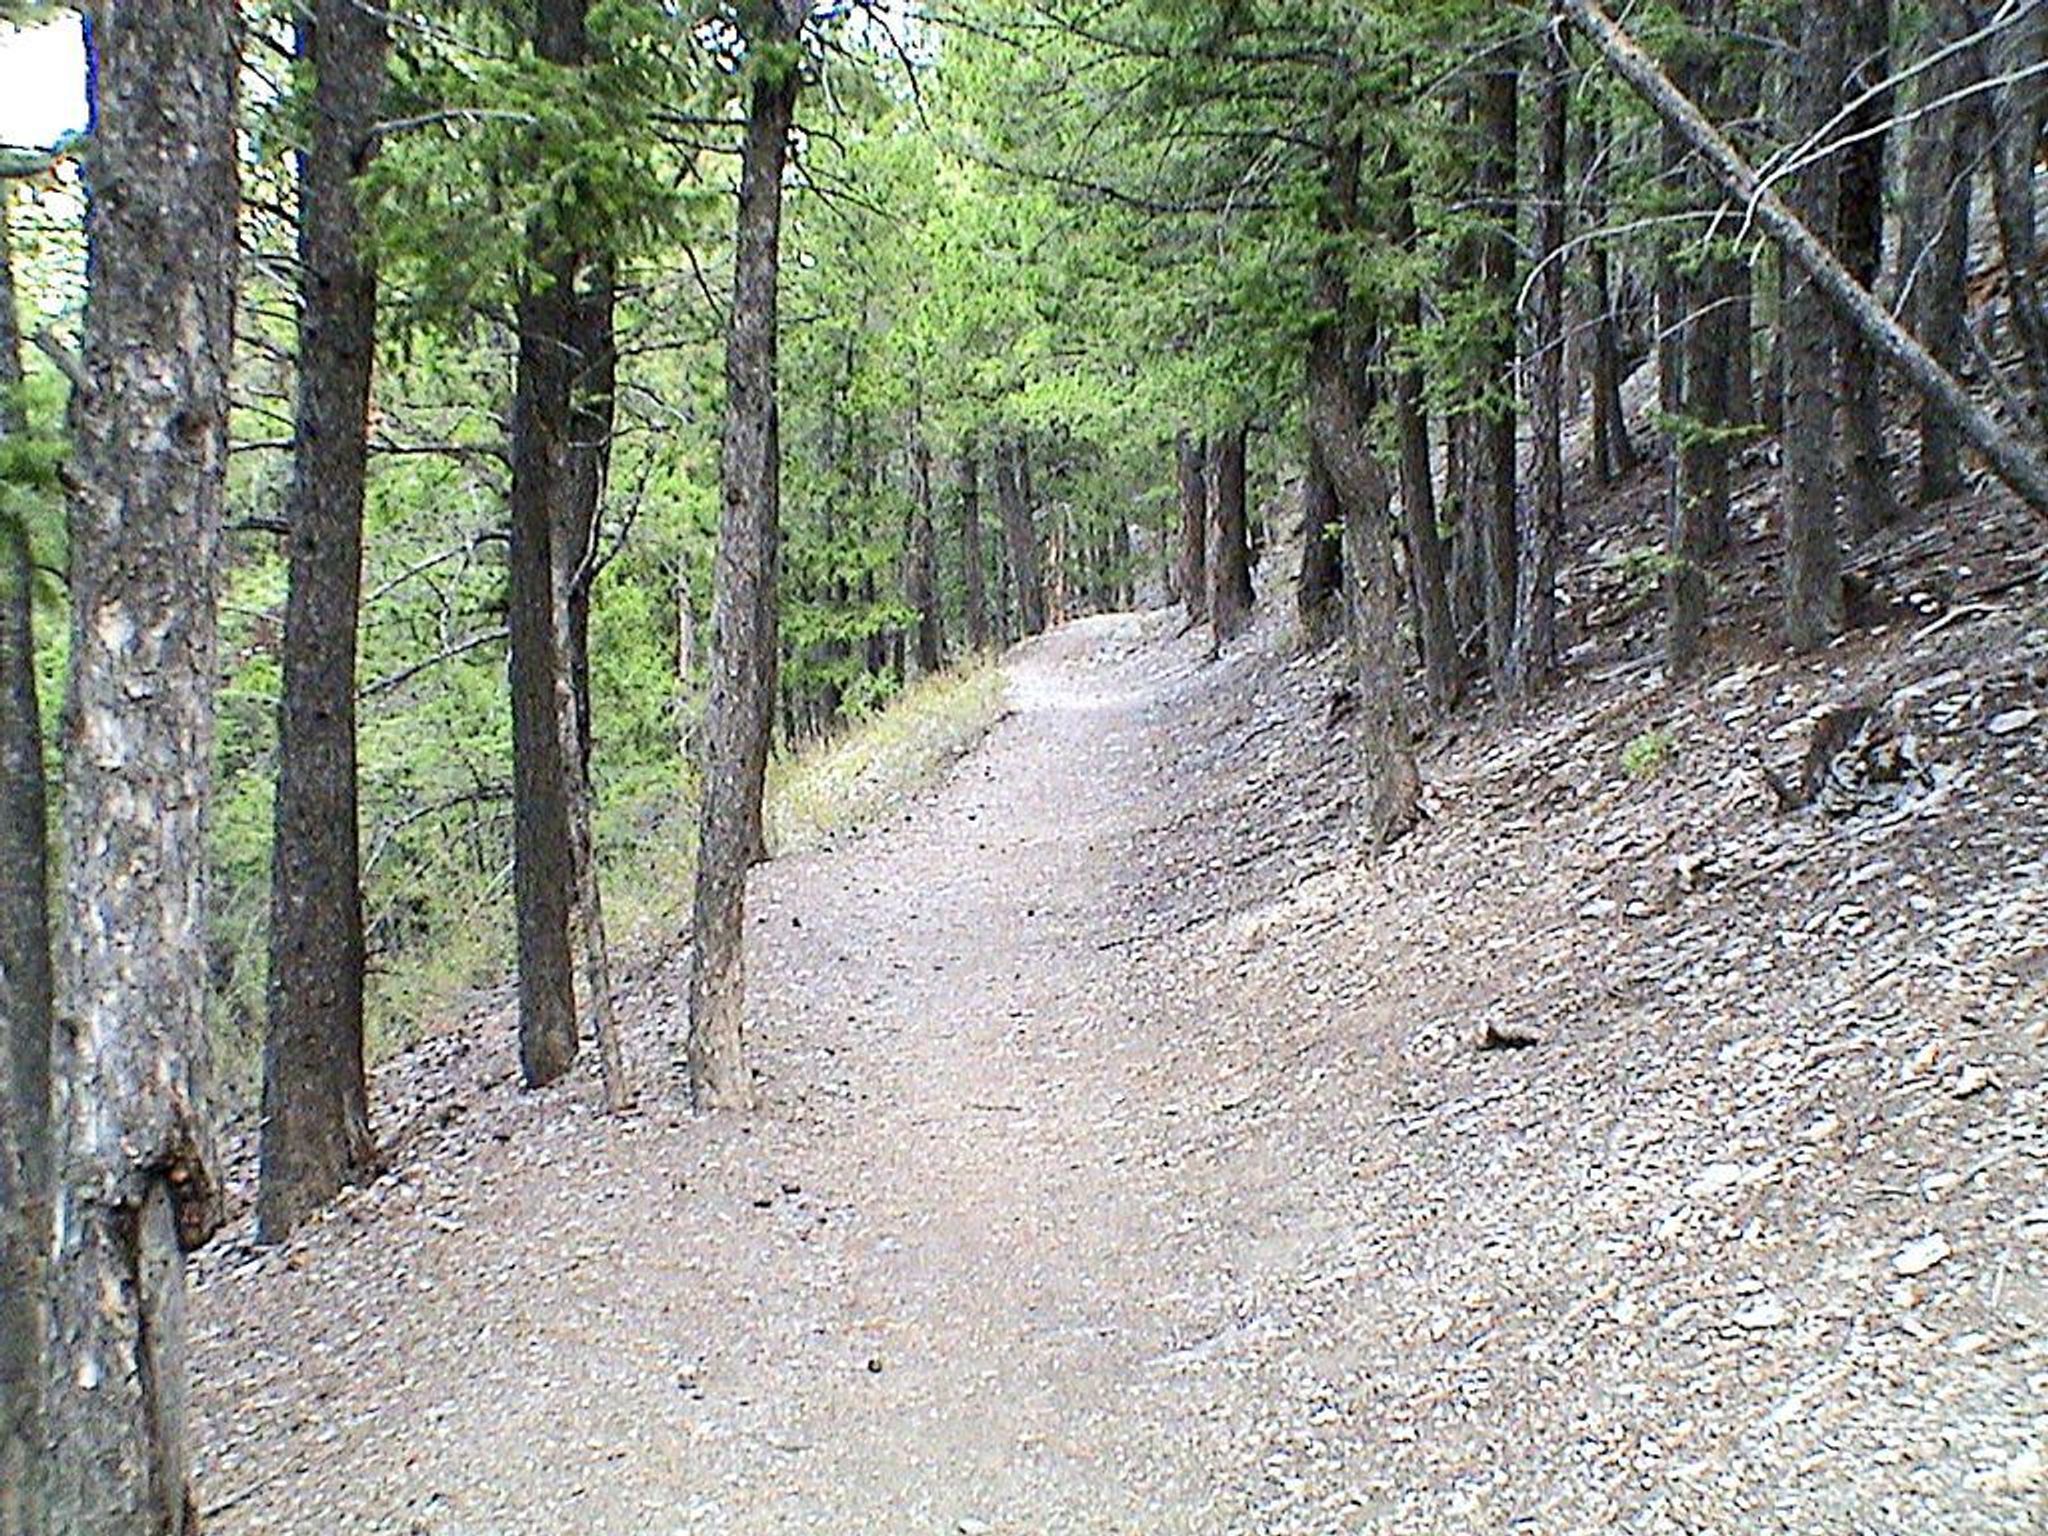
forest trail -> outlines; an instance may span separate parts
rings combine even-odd
[[[1276,616],[1216,665],[1170,613],[1084,619],[1010,654],[1010,713],[934,789],[831,851],[780,859],[758,872],[750,947],[761,1115],[700,1122],[678,1108],[684,965],[631,978],[625,1016],[649,1092],[629,1119],[603,1117],[594,1074],[523,1094],[502,1015],[431,1038],[378,1075],[394,1169],[278,1251],[250,1248],[242,1225],[199,1254],[195,1321],[202,1501],[219,1536],[315,1530],[429,1536],[684,1536],[688,1533],[1332,1536],[1335,1532],[2036,1532],[2048,1490],[2048,1218],[2038,1174],[2048,1163],[2047,741],[1989,729],[2048,665],[2038,605],[1990,603],[1925,640],[1902,631],[1812,664],[1758,663],[1676,702],[1629,664],[1590,675],[1552,715],[1435,735],[1425,753],[1429,829],[1385,851],[1367,847],[1336,651],[1300,656]],[[1850,820],[1773,813],[1751,743],[1796,741],[1817,707],[1851,690],[1901,700],[1942,772],[1933,792]],[[1684,744],[1654,781],[1623,771],[1616,754],[1654,723]],[[1534,1033],[1535,1049],[1475,1049],[1494,1022]]]
[[[1159,672],[1125,653],[1146,620],[1116,616],[1073,624],[1020,651],[1012,665],[1012,710],[981,748],[910,812],[832,852],[775,861],[757,877],[749,961],[768,1108],[755,1120],[702,1123],[657,1108],[616,1123],[588,1113],[588,1087],[502,1106],[506,1122],[472,1154],[473,1130],[416,1159],[277,1260],[255,1255],[204,1288],[198,1310],[201,1445],[227,1448],[204,1478],[218,1531],[512,1532],[1213,1530],[1225,1527],[1232,1492],[1203,1425],[1220,1405],[1184,1364],[1212,1343],[1197,1305],[1228,1251],[1186,1240],[1214,1222],[1160,1148],[1183,1097],[1153,1080],[1177,1018],[1160,1007],[1144,946],[1101,942],[1139,923],[1131,845],[1162,812],[1143,792]],[[672,964],[627,1018],[637,1044],[658,1056],[678,1049],[686,969]],[[495,1050],[480,1080],[504,1093]],[[261,1311],[225,1292],[260,1286]]]

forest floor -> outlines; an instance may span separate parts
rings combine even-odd
[[[1081,620],[1011,654],[1009,710],[982,744],[890,820],[760,871],[751,909],[752,1020],[768,1105],[754,1119],[693,1120],[675,1078],[687,967],[673,956],[640,975],[625,1015],[647,1087],[635,1114],[607,1119],[591,1079],[522,1094],[502,1013],[433,1036],[378,1075],[392,1170],[281,1250],[250,1247],[244,1222],[200,1256],[194,1309],[201,1492],[210,1531],[612,1536],[729,1532],[933,1533],[2040,1532],[2048,1508],[2048,593],[2002,573],[2042,569],[2037,531],[1990,515],[1975,521],[1977,586],[1803,662],[1733,639],[1713,679],[1672,689],[1624,645],[1574,659],[1574,683],[1537,718],[1483,710],[1424,742],[1428,821],[1392,850],[1362,845],[1336,656],[1293,656],[1276,615],[1218,664],[1166,613]],[[1779,812],[1757,764],[1794,765],[1820,708],[1849,699],[1885,700],[1930,769],[1860,815]],[[1598,545],[1575,590],[1601,604]]]

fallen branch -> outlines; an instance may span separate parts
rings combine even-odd
[[[1786,256],[1810,277],[1845,321],[1980,452],[1995,473],[2036,513],[2048,519],[2048,462],[2017,434],[2004,427],[1856,281],[1827,245],[1811,232],[1700,110],[1596,0],[1555,0],[1559,10],[1587,37],[1611,67],[1704,161],[1730,197],[1754,209],[1757,221]]]

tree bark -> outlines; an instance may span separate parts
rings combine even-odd
[[[1544,36],[1537,105],[1539,129],[1535,256],[1539,269],[1534,292],[1529,365],[1534,456],[1532,494],[1518,514],[1517,591],[1507,681],[1509,694],[1527,699],[1545,688],[1555,674],[1558,656],[1556,578],[1565,515],[1563,458],[1565,249],[1568,129],[1569,53],[1561,18],[1555,18]]]
[[[913,436],[911,447],[912,497],[911,532],[906,564],[906,599],[917,617],[916,652],[919,674],[929,676],[939,671],[943,663],[943,641],[938,574],[938,552],[933,510],[932,464],[931,452],[921,433]]]
[[[1781,320],[1781,342],[1788,374],[1782,454],[1781,508],[1784,544],[1784,628],[1788,642],[1797,650],[1818,649],[1841,630],[1845,619],[1835,481],[1836,321],[1812,274],[1789,268]],[[1824,7],[1804,20],[1804,39],[1793,62],[1793,127],[1795,138],[1817,130],[1833,112],[1844,60],[1845,21]],[[1839,207],[1837,170],[1824,162],[1797,177],[1793,189],[1794,207],[1809,229],[1823,231],[1834,227]]]
[[[959,493],[961,522],[960,529],[964,595],[964,618],[970,652],[979,653],[989,647],[990,629],[986,591],[978,465],[972,444],[963,446],[956,462],[956,477]]]
[[[1488,226],[1479,246],[1479,284],[1495,311],[1484,355],[1485,385],[1494,398],[1479,420],[1478,508],[1484,564],[1484,593],[1489,662],[1497,685],[1506,686],[1516,625],[1518,529],[1517,421],[1514,407],[1517,213],[1516,186],[1519,72],[1510,62],[1490,67],[1480,81],[1478,119],[1481,153],[1475,191]]]
[[[1851,534],[1859,539],[1896,520],[1898,509],[1891,490],[1890,469],[1884,445],[1884,401],[1877,359],[1852,322],[1838,317],[1839,419],[1846,521]],[[1846,270],[1863,289],[1874,289],[1882,263],[1887,125],[1893,113],[1894,95],[1887,88],[1849,116],[1841,131],[1855,141],[1845,145],[1839,162],[1836,249]],[[1846,8],[1847,82],[1841,92],[1851,100],[1883,81],[1890,72],[1891,0],[1863,0]]]
[[[1610,259],[1606,239],[1595,239],[1588,245],[1588,278],[1597,312],[1593,318],[1592,417],[1595,473],[1603,483],[1615,483],[1635,470],[1639,458],[1630,434],[1621,393],[1623,364]],[[1608,217],[1607,184],[1611,136],[1605,109],[1591,111],[1585,216],[1589,229],[1603,229]]]
[[[1687,327],[1682,349],[1684,377],[1667,512],[1665,602],[1667,666],[1674,676],[1692,668],[1703,642],[1709,593],[1707,565],[1728,541],[1729,475],[1728,437],[1731,324],[1725,304],[1732,288],[1730,261],[1711,250],[1701,258],[1694,277],[1685,284],[1688,300],[1699,311]],[[1695,58],[1692,77],[1705,100],[1717,100],[1727,70],[1716,49],[1709,45]],[[1710,34],[1726,27],[1725,6],[1718,0],[1694,0],[1689,10],[1695,27]],[[1702,173],[1689,176],[1695,192],[1708,190]]]
[[[1133,604],[1133,554],[1129,518],[1120,511],[1112,520],[1108,555],[1110,564],[1105,576],[1107,594],[1110,605],[1118,611],[1128,610]]]
[[[516,301],[518,344],[512,413],[509,580],[510,680],[514,766],[514,882],[518,953],[519,1046],[524,1080],[530,1088],[553,1083],[569,1070],[579,1052],[572,935],[577,876],[573,791],[560,714],[566,662],[558,607],[562,591],[556,543],[568,536],[556,522],[572,499],[577,255],[543,218],[535,218],[528,236],[531,276]],[[585,0],[537,0],[535,43],[539,57],[562,65],[580,62],[585,47]]]
[[[615,422],[618,355],[615,332],[617,285],[613,261],[602,254],[588,263],[572,317],[568,481],[557,522],[560,533],[552,548],[566,629],[563,672],[570,686],[574,710],[572,765],[586,781],[590,772],[594,725],[589,637],[592,594],[597,573],[597,548],[604,494],[608,484]]]
[[[1297,616],[1305,643],[1317,650],[1333,639],[1340,616],[1338,606],[1344,595],[1342,581],[1342,519],[1329,473],[1311,433],[1307,451],[1303,490],[1302,563],[1297,588]]]
[[[270,958],[257,1219],[260,1239],[277,1242],[373,1165],[364,1061],[364,942],[358,817],[355,694],[368,423],[376,333],[377,277],[366,250],[356,179],[368,167],[384,92],[387,30],[383,12],[351,0],[320,0],[299,23],[298,54],[314,80],[308,144],[299,157],[299,374],[292,477],[286,503],[289,576],[284,628],[269,941]]]
[[[1409,361],[1396,370],[1390,391],[1399,446],[1400,501],[1409,554],[1410,599],[1430,707],[1445,714],[1456,705],[1463,678],[1447,578],[1447,545],[1439,527],[1433,477],[1425,378],[1420,363]],[[1412,175],[1397,144],[1392,151],[1393,192],[1391,235],[1397,247],[1409,257],[1420,257],[1420,243],[1414,209]],[[1408,335],[1420,335],[1424,321],[1423,293],[1419,283],[1404,290],[1397,319]]]
[[[1208,480],[1212,510],[1209,533],[1211,653],[1216,653],[1247,626],[1254,597],[1250,566],[1246,473],[1247,427],[1240,423],[1224,429],[1212,441]]]
[[[1399,602],[1391,552],[1388,478],[1373,453],[1359,390],[1352,298],[1339,253],[1328,250],[1314,263],[1311,308],[1320,319],[1310,334],[1307,356],[1307,417],[1315,448],[1325,463],[1343,522],[1346,606],[1359,699],[1357,738],[1361,772],[1370,793],[1369,826],[1376,838],[1389,841],[1412,826],[1421,792],[1407,718],[1398,635]],[[1327,152],[1328,185],[1322,222],[1333,242],[1357,228],[1361,148],[1355,135],[1336,139]]]
[[[1921,395],[1950,418],[2000,477],[2034,512],[2048,519],[2048,463],[2030,443],[2004,427],[1972,398],[1965,386],[1898,325],[1869,292],[1857,283],[1819,237],[1772,191],[1762,186],[1755,172],[1692,103],[1679,92],[1626,32],[1617,26],[1595,0],[1561,0],[1568,12],[1617,72],[1659,115],[1682,125],[1687,138],[1732,197],[1754,206],[1756,221],[1779,246],[1787,264],[1807,274],[1836,311],[1853,319],[1859,332],[1885,362],[1900,371]]]
[[[1022,636],[1029,637],[1045,631],[1047,614],[1038,535],[1030,499],[1024,444],[1014,439],[997,446],[995,467],[997,496],[1015,595],[1017,624]]]
[[[222,1204],[207,1104],[205,810],[211,793],[217,668],[216,601],[222,526],[237,255],[237,13],[226,0],[142,0],[90,10],[94,107],[87,167],[87,287],[81,388],[73,394],[70,517],[71,645],[61,819],[64,869],[53,1063],[58,1182],[47,1407],[50,1528],[70,1536],[183,1536],[198,1523],[189,1478],[184,1257],[218,1227]]]
[[[1993,201],[2005,266],[2010,327],[2019,345],[2032,428],[2037,436],[2048,431],[2048,282],[2044,282],[2036,207],[2036,170],[2048,108],[2048,86],[2040,70],[2048,61],[2048,10],[2037,4],[2015,19],[1991,50],[1994,71],[2009,81],[1998,92],[1992,112],[1991,131]],[[1972,8],[1983,22],[1981,4]]]
[[[710,751],[701,816],[694,908],[688,1063],[693,1103],[700,1110],[751,1110],[757,1098],[744,1047],[745,880],[758,835],[775,696],[777,632],[775,590],[779,548],[780,456],[776,368],[782,181],[801,76],[793,61],[757,62],[743,146],[726,367],[727,396],[721,461],[722,513],[714,593],[712,681],[707,725]],[[787,50],[800,33],[803,11],[771,4],[747,41],[755,49]]]
[[[614,333],[616,286],[610,260],[595,260],[584,291],[573,300],[568,355],[571,372],[566,480],[550,548],[553,582],[556,712],[571,838],[570,849],[574,886],[569,918],[570,941],[581,971],[581,1002],[598,1054],[607,1109],[615,1113],[627,1107],[632,1096],[614,1002],[594,829],[595,790],[591,775],[593,728],[589,646],[589,616],[614,421],[617,357]]]
[[[41,1490],[45,1455],[42,1406],[43,1342],[47,1324],[47,1253],[51,1238],[50,1054],[54,1018],[46,842],[46,791],[33,639],[34,575],[27,530],[19,519],[0,510],[0,1536],[42,1536],[48,1529]],[[0,449],[27,434],[7,203],[0,189]]]
[[[1179,582],[1191,626],[1206,623],[1209,598],[1207,563],[1207,442],[1183,428],[1176,437],[1180,529]]]
[[[1959,374],[1965,359],[1969,229],[1973,199],[1976,114],[1965,105],[1952,105],[1917,118],[1910,131],[1901,262],[1904,312],[1910,315],[1916,336],[1943,369]],[[1918,413],[1918,502],[1925,507],[1954,497],[1963,491],[1959,436],[1950,418],[1933,403],[1922,401]],[[1972,58],[1965,52],[1933,64],[1920,76],[1919,97],[1922,104],[1942,100],[1973,83]],[[1931,53],[1968,36],[1970,21],[1961,0],[1945,0],[1931,7],[1926,46]]]

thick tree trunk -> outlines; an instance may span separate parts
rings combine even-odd
[[[960,530],[964,596],[964,617],[969,650],[978,654],[989,645],[990,630],[986,591],[978,466],[972,445],[964,445],[956,462],[956,478],[959,491],[961,523]]]
[[[723,503],[714,597],[712,682],[708,721],[710,748],[701,818],[694,907],[688,1063],[693,1103],[701,1110],[752,1109],[757,1096],[744,1051],[744,913],[747,872],[758,834],[774,704],[777,637],[775,588],[779,546],[780,457],[777,400],[777,311],[783,175],[801,75],[793,61],[757,72],[750,102],[739,186],[733,290],[726,363],[727,397],[721,465]],[[768,34],[748,39],[753,47],[787,49],[800,31],[802,14],[786,15],[778,2]]]
[[[1348,320],[1354,305],[1340,262],[1326,255],[1314,269],[1312,303],[1321,320],[1308,341],[1306,416],[1314,445],[1327,469],[1343,523],[1346,606],[1359,699],[1357,739],[1361,773],[1370,794],[1369,826],[1377,839],[1392,839],[1412,825],[1420,799],[1420,783],[1407,718],[1398,630],[1400,604],[1391,551],[1388,478],[1372,452],[1366,414],[1358,395],[1357,351]],[[1335,237],[1356,227],[1361,150],[1354,136],[1333,143],[1328,156],[1329,194],[1324,214],[1325,230]]]
[[[1846,521],[1851,534],[1861,539],[1898,516],[1884,444],[1884,400],[1877,358],[1851,321],[1837,318],[1841,449]],[[1839,159],[1836,249],[1849,274],[1866,290],[1875,286],[1882,263],[1887,125],[1893,112],[1894,94],[1887,88],[1851,115],[1842,129],[1849,141]],[[1886,79],[1890,70],[1891,0],[1865,0],[1846,8],[1847,81],[1840,94],[1852,100]]]
[[[518,348],[512,412],[509,581],[510,680],[514,766],[514,883],[518,952],[519,1044],[524,1079],[531,1088],[552,1083],[569,1070],[578,1052],[572,924],[577,886],[576,825],[571,771],[574,754],[565,752],[560,699],[567,684],[557,543],[571,536],[557,523],[572,500],[577,257],[538,219],[529,235],[529,258],[536,274],[517,301]],[[580,61],[584,53],[585,0],[539,0],[535,44],[539,57],[567,65]]]
[[[1031,504],[1025,448],[1020,439],[998,445],[995,465],[997,497],[1016,602],[1015,611],[1019,633],[1027,638],[1044,632],[1047,616],[1038,534]]]
[[[321,0],[300,20],[299,53],[314,80],[309,142],[299,159],[299,374],[292,478],[286,499],[289,581],[284,629],[269,942],[268,1022],[265,1048],[257,1230],[265,1241],[278,1241],[366,1170],[374,1159],[364,1066],[364,942],[357,796],[356,651],[378,277],[366,255],[356,179],[367,166],[384,92],[387,31],[383,13],[351,0]]]
[[[1513,407],[1516,348],[1515,324],[1517,219],[1516,183],[1519,73],[1511,62],[1489,68],[1480,81],[1478,115],[1481,156],[1475,190],[1488,225],[1479,247],[1479,283],[1494,311],[1484,355],[1484,387],[1495,395],[1477,426],[1479,457],[1477,483],[1489,663],[1497,685],[1506,685],[1516,623],[1518,530],[1517,421]]]
[[[1338,606],[1342,598],[1342,519],[1328,471],[1311,433],[1303,484],[1302,562],[1297,588],[1297,615],[1305,644],[1318,650],[1333,638],[1340,615]]]
[[[906,574],[906,599],[917,618],[916,653],[919,674],[935,674],[943,665],[943,641],[938,574],[938,552],[933,510],[932,457],[926,441],[919,435],[913,438],[911,449],[913,504]]]
[[[46,793],[33,641],[34,574],[26,530],[18,519],[0,510],[0,1536],[42,1536],[48,1528],[41,1494],[45,1455],[42,1408],[43,1342],[47,1324],[47,1253],[51,1238],[50,1059],[53,1013],[46,849]],[[0,450],[26,433],[7,205],[0,189]]]
[[[1184,429],[1177,434],[1177,478],[1180,526],[1179,584],[1186,607],[1188,622],[1193,626],[1206,622],[1209,593],[1207,566],[1207,449],[1205,441]]]
[[[1534,292],[1529,365],[1534,456],[1532,493],[1518,516],[1517,594],[1506,678],[1510,695],[1526,698],[1544,690],[1556,671],[1558,655],[1556,579],[1565,514],[1563,469],[1565,242],[1567,179],[1569,52],[1561,25],[1545,30],[1537,103],[1539,130],[1535,257],[1539,269]]]
[[[557,634],[554,512],[566,488],[569,447],[571,257],[557,256],[545,260],[554,280],[523,295],[518,304],[519,344],[513,408],[509,624],[511,705],[513,721],[515,901],[518,945],[520,1053],[525,1082],[533,1088],[553,1082],[570,1069],[578,1050],[570,924],[575,885],[574,822],[558,697],[563,660]]]
[[[1212,510],[1209,539],[1211,650],[1215,652],[1245,629],[1254,599],[1248,529],[1246,454],[1248,430],[1242,423],[1224,429],[1212,441],[1208,480]]]
[[[1835,312],[1851,319],[1882,360],[1900,372],[1923,397],[1943,411],[2004,482],[2037,514],[2048,518],[2048,462],[2029,439],[2005,428],[1849,274],[1822,239],[1776,194],[1763,186],[1755,171],[1595,0],[1558,0],[1616,71],[1662,118],[1682,126],[1688,140],[1731,196],[1753,207],[1756,221],[1779,246],[1787,265],[1807,275]],[[1814,14],[1838,20],[1830,10]]]
[[[70,1536],[181,1536],[197,1528],[187,1441],[184,1253],[206,1241],[221,1219],[221,1198],[207,1107],[205,813],[211,790],[217,668],[216,624],[237,256],[237,8],[223,0],[141,0],[91,11],[96,98],[88,161],[84,388],[74,395],[70,512],[71,655],[63,781],[63,910],[53,1062],[58,1182],[47,1407],[50,1528]]]

